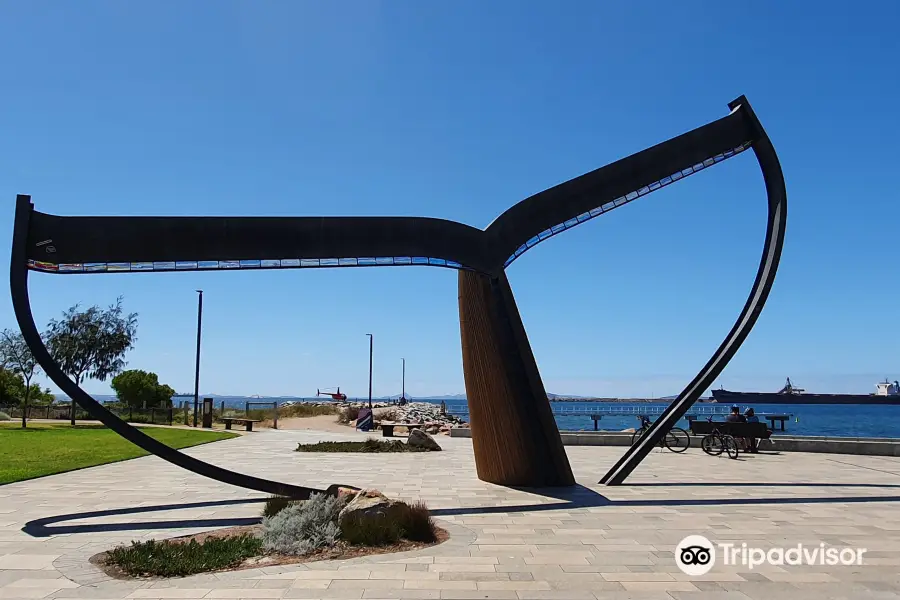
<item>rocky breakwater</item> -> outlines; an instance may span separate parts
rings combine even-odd
[[[442,414],[440,405],[426,402],[411,402],[402,406],[395,405],[373,409],[376,420],[388,420],[398,423],[413,423],[422,425],[425,432],[432,434],[440,433],[448,436],[451,427],[467,427],[466,422],[454,415],[448,414]]]

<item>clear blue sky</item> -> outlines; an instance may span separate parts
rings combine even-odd
[[[0,191],[3,264],[7,264],[15,194],[30,194],[41,212],[78,215],[411,215],[442,217],[482,227],[522,198],[726,114],[726,102],[746,93],[771,136],[782,161],[789,193],[788,235],[778,279],[756,329],[714,387],[777,391],[787,375],[811,391],[871,392],[877,379],[900,377],[898,223],[896,139],[900,138],[897,3],[817,3],[812,10],[787,3],[638,2],[610,8],[597,3],[454,2],[8,2],[0,4]],[[742,308],[758,265],[765,225],[764,189],[754,157],[748,153],[545,242],[510,266],[509,276],[548,392],[631,396],[676,394],[708,359]],[[140,318],[137,346],[128,356],[129,367],[153,370],[179,391],[192,390],[197,288],[205,289],[202,393],[308,395],[328,385],[358,396],[367,394],[368,332],[375,333],[375,395],[400,393],[400,357],[407,358],[407,391],[415,396],[463,392],[455,271],[414,267],[393,268],[73,276],[31,275],[33,307],[40,326],[72,304],[109,304],[120,294]],[[3,326],[16,326],[7,294],[0,294]],[[110,393],[106,382],[87,382],[89,392]]]

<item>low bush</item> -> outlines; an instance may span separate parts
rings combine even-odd
[[[380,413],[379,416],[379,420],[384,421],[396,421],[399,415],[398,409],[390,409]]]
[[[274,495],[266,500],[262,513],[262,517],[272,517],[288,507],[298,503],[299,501],[282,496],[276,496]]]
[[[409,504],[402,502],[398,503],[399,509],[399,513],[396,518],[400,521],[403,531],[403,537],[411,541],[422,542],[433,542],[437,540],[436,526],[425,503],[422,500]]]
[[[340,529],[337,524],[337,519],[344,502],[342,498],[321,494],[312,494],[310,499],[284,508],[274,516],[263,519],[263,531],[262,546],[265,551],[291,555],[304,555],[319,549],[334,546],[340,535]]]
[[[11,420],[11,419],[10,415],[4,412],[0,412],[0,421],[7,421]]]
[[[364,517],[352,513],[344,516],[340,522],[341,538],[348,543],[357,545],[378,546],[397,543],[403,539],[420,542],[433,542],[437,540],[436,527],[426,505],[419,500],[411,505],[403,502],[395,502],[382,518]]]
[[[328,405],[315,405],[303,403],[297,403],[279,408],[279,416],[282,418],[302,418],[337,414],[337,407]]]
[[[413,452],[427,452],[426,448],[411,446],[399,440],[381,440],[370,438],[362,442],[356,441],[322,441],[310,444],[298,444],[297,452],[333,452],[374,453]]]
[[[107,554],[106,563],[112,565],[133,576],[156,576],[169,577],[182,576],[234,567],[249,558],[259,555],[262,548],[262,539],[248,535],[220,538],[210,538],[201,543],[194,540],[184,543],[173,541],[158,541],[134,542],[129,546],[121,546],[113,549]]]
[[[387,515],[382,519],[367,518],[357,514],[349,514],[340,520],[340,537],[349,544],[369,546],[381,546],[399,542],[402,538],[403,531],[399,523]]]

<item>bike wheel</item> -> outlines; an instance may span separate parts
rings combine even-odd
[[[665,444],[668,449],[673,452],[680,453],[688,449],[690,445],[690,436],[686,430],[674,426],[667,434],[665,438]]]
[[[723,436],[723,444],[724,448],[728,455],[732,459],[738,459],[738,448],[736,440],[732,436],[728,436]]]
[[[723,453],[724,448],[722,444],[721,436],[714,434],[710,434],[703,437],[701,441],[701,447],[704,452],[712,456],[717,456]]]
[[[631,444],[634,445],[644,434],[647,430],[643,428],[642,428],[635,431],[632,437]]]

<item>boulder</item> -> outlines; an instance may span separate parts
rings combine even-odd
[[[377,490],[371,489],[360,491],[354,495],[350,501],[342,508],[339,514],[339,522],[349,515],[357,516],[363,519],[382,518],[390,511],[395,502],[389,499]]]
[[[410,432],[407,442],[410,446],[422,448],[433,451],[440,451],[441,447],[437,443],[429,434],[421,430],[417,429]]]

